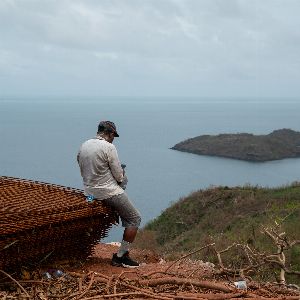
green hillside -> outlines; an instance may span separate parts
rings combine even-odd
[[[289,240],[300,239],[300,184],[296,183],[288,186],[277,188],[263,188],[246,186],[242,187],[215,187],[195,192],[173,204],[158,217],[146,225],[139,235],[137,243],[144,246],[149,245],[167,256],[190,251],[212,242],[216,242],[217,249],[223,249],[233,242],[245,243],[260,251],[276,251],[268,238],[261,233],[262,225],[273,226],[275,222],[282,223],[282,228],[287,234]],[[300,245],[296,245],[287,257],[299,271],[300,268]],[[206,252],[204,259],[212,259]]]

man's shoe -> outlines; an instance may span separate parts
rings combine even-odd
[[[116,253],[114,254],[113,255],[111,263],[114,266],[121,266],[127,268],[135,268],[139,267],[139,263],[138,263],[130,258],[129,256],[129,252],[126,252],[122,257],[118,257]]]

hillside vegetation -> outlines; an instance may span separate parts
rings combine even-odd
[[[196,249],[211,242],[216,242],[217,248],[223,249],[234,242],[238,242],[247,244],[261,252],[267,251],[276,252],[274,245],[266,236],[261,233],[262,226],[272,226],[276,223],[282,223],[282,228],[286,233],[289,240],[300,239],[300,184],[296,183],[289,186],[277,188],[263,188],[247,186],[243,187],[215,187],[195,192],[173,204],[158,217],[146,225],[139,235],[138,244],[150,245],[166,255],[182,253]],[[300,270],[300,246],[296,245],[290,252],[287,257],[296,269]],[[201,259],[213,260],[211,253],[207,252],[201,252]]]

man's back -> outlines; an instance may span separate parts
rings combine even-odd
[[[123,171],[120,164],[115,146],[104,139],[97,136],[97,137],[86,141],[81,146],[77,157],[85,189],[86,194],[90,194],[100,200],[104,199],[123,193],[123,189],[117,184],[123,180]]]

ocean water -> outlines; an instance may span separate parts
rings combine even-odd
[[[281,99],[256,100],[246,99],[239,100],[195,99],[111,99],[18,99],[0,100],[0,175],[12,176],[64,185],[82,189],[81,179],[76,160],[77,152],[81,143],[96,134],[98,120],[111,120],[116,123],[120,136],[114,142],[118,150],[120,160],[127,165],[126,169],[129,180],[127,193],[143,216],[143,225],[158,215],[173,202],[193,191],[215,185],[235,186],[248,184],[273,187],[287,184],[300,180],[300,159],[286,159],[278,161],[255,163],[223,158],[196,155],[168,149],[178,142],[188,138],[204,134],[234,133],[243,132],[258,134],[267,134],[276,129],[289,128],[300,131],[299,113],[300,109],[300,101]],[[120,239],[122,229],[113,229],[108,240]]]

